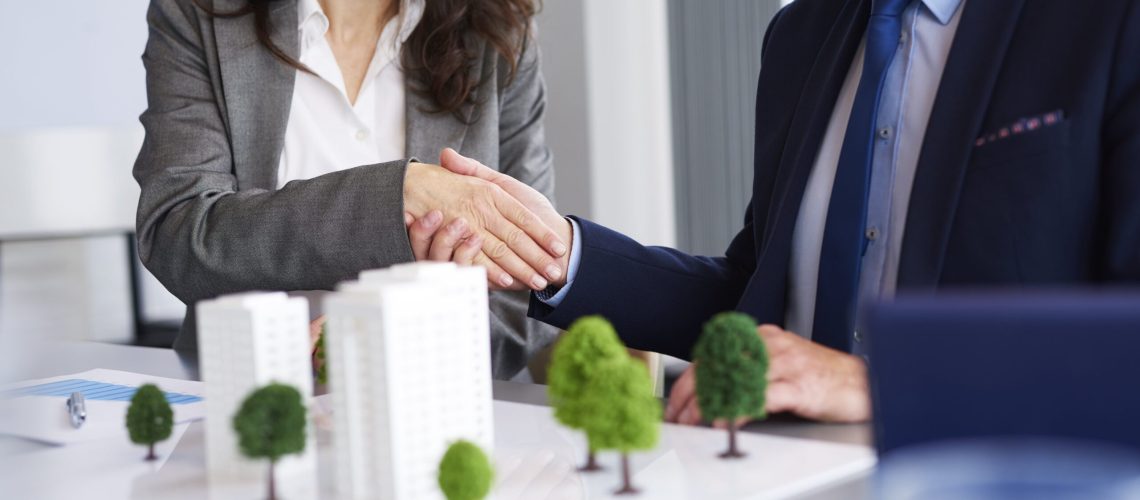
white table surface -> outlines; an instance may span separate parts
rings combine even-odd
[[[633,482],[644,491],[638,498],[868,498],[867,477],[874,459],[869,447],[869,429],[862,425],[824,425],[786,419],[752,424],[741,436],[741,446],[750,454],[743,461],[725,462],[714,457],[725,446],[724,432],[704,428],[663,425],[659,446],[652,451],[632,455]],[[14,438],[0,438],[0,492],[20,493],[22,498],[64,499],[139,498],[262,498],[263,483],[210,490],[204,473],[204,429],[201,421],[179,427],[172,438],[158,449],[164,459],[154,464],[141,461],[142,449],[128,443],[93,442],[65,447],[50,447]],[[497,473],[494,499],[564,498],[608,498],[619,481],[616,455],[603,453],[600,460],[610,470],[583,476],[574,470],[585,448],[581,436],[557,425],[551,417],[543,386],[496,381],[494,385],[496,425],[495,461]],[[0,342],[7,369],[0,373],[0,381],[54,376],[97,368],[111,368],[173,378],[196,379],[195,363],[168,350],[89,343],[7,346]],[[329,431],[318,424],[321,498],[335,498],[329,472],[331,460]]]

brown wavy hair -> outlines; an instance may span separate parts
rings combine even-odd
[[[509,83],[516,76],[522,56],[531,38],[531,22],[541,7],[541,0],[426,0],[422,18],[402,48],[401,63],[406,75],[411,78],[413,91],[428,96],[439,107],[434,111],[451,113],[461,120],[467,120],[462,114],[462,105],[473,101],[473,90],[490,74],[487,70],[481,75],[473,75],[473,70],[481,56],[476,41],[482,40],[494,47],[496,51],[509,65],[505,81]],[[271,4],[283,0],[248,0],[245,6],[233,12],[219,12],[204,4],[207,0],[193,0],[211,16],[229,18],[252,15],[257,36],[261,44],[279,60],[302,71],[313,73],[298,60],[272,42],[269,15]],[[392,0],[394,9],[398,8],[400,0]]]

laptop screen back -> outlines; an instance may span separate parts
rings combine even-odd
[[[946,294],[905,297],[869,308],[864,318],[869,341],[875,439],[880,454],[911,444],[959,438],[998,436],[1046,436],[1106,440],[1140,448],[1140,294],[1091,292],[1019,294]]]

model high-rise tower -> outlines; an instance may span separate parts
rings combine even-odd
[[[446,263],[415,263],[362,273],[359,281],[345,283],[325,299],[328,327],[329,384],[333,399],[334,437],[337,485],[348,498],[384,498],[407,499],[440,498],[435,472],[448,445],[462,437],[490,451],[493,438],[488,300],[485,270]]]
[[[281,292],[234,294],[197,304],[197,314],[200,374],[205,385],[207,463],[211,485],[236,481],[263,481],[266,476],[265,463],[250,460],[241,455],[233,425],[233,417],[246,397],[256,389],[273,382],[294,386],[301,394],[307,407],[311,407],[313,380],[310,347],[308,301],[303,298],[292,298]],[[316,458],[314,433],[310,422],[306,434],[308,441],[303,454],[286,456],[277,463],[277,475],[282,491],[299,493],[315,487]]]

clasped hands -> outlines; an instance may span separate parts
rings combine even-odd
[[[492,288],[542,290],[549,284],[560,286],[565,283],[573,227],[553,207],[545,197],[525,184],[448,149],[441,154],[441,167],[418,164],[409,165],[409,178],[427,179],[418,186],[405,186],[405,216],[412,248],[417,260],[447,261],[486,267]],[[860,422],[870,419],[870,406],[865,363],[861,358],[828,348],[771,325],[763,325],[757,329],[769,352],[768,386],[765,406],[768,413],[790,412],[809,419],[832,422]],[[702,419],[695,392],[695,370],[690,366],[673,386],[665,415],[667,421],[685,424],[699,424]],[[448,197],[436,198],[433,189],[448,189]],[[726,422],[713,422],[722,427]]]
[[[487,270],[489,286],[494,289],[541,290],[552,284],[560,285],[565,282],[572,233],[570,223],[557,213],[546,197],[516,179],[491,169],[448,148],[441,153],[440,166],[417,163],[409,163],[404,186],[404,208],[410,243],[416,260],[449,261],[464,265],[479,265]]]

